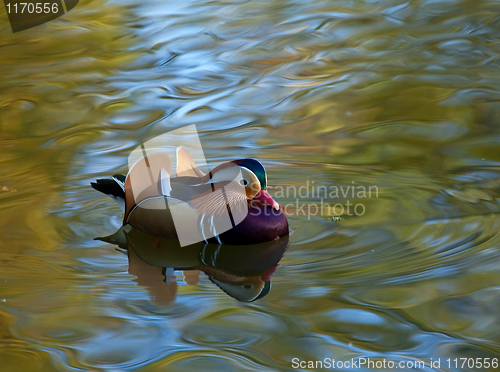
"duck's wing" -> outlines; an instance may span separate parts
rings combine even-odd
[[[170,160],[166,153],[155,153],[140,160],[132,167],[125,182],[126,196],[126,212],[124,221],[141,230],[159,236],[178,238],[182,246],[188,245],[215,237],[239,224],[246,216],[248,212],[248,206],[244,186],[238,183],[241,179],[239,169],[231,163],[223,167],[219,165],[218,171],[204,175],[196,166],[192,157],[187,150],[180,148],[178,152],[180,171],[183,176],[170,178],[171,171]]]
[[[236,182],[231,181],[227,182],[219,182],[210,185],[210,189],[202,193],[193,195],[188,203],[197,210],[199,214],[204,214],[212,216],[220,216],[227,215],[229,211],[239,222],[243,219],[239,216],[243,214],[246,216],[248,205],[247,199],[243,189],[243,193],[241,186]]]
[[[141,159],[134,164],[130,170],[125,181],[125,219],[135,205],[148,198],[159,196],[170,196],[171,188],[170,182],[171,168],[171,160],[167,153],[160,152],[156,152]]]
[[[205,176],[205,175],[197,166],[190,152],[185,148],[185,147],[181,146],[177,148],[177,161],[176,172],[178,177],[195,177],[199,178]]]
[[[169,196],[156,196],[146,198],[133,207],[126,217],[125,222],[140,230],[156,236],[178,239],[181,246],[185,246],[215,238],[220,243],[219,235],[229,230],[242,221],[248,212],[246,200],[240,196],[235,196],[229,185],[223,188],[216,187],[214,191],[209,191],[201,195],[192,195],[193,199],[186,201],[178,199],[174,196],[174,192]]]

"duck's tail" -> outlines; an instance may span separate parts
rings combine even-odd
[[[123,212],[125,211],[125,176],[121,175],[115,175],[110,179],[97,179],[96,182],[91,182],[91,186],[96,190],[106,194],[114,199],[117,203]]]

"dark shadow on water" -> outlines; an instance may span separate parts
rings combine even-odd
[[[95,239],[114,244],[127,251],[129,262],[129,273],[137,277],[134,281],[143,286],[147,287],[153,302],[158,305],[168,305],[175,301],[177,294],[177,282],[173,271],[178,270],[183,270],[184,282],[188,285],[198,285],[200,272],[204,272],[212,282],[228,295],[242,302],[250,302],[258,300],[267,295],[271,288],[271,278],[277,268],[288,246],[288,236],[267,243],[247,245],[231,245],[199,243],[182,247],[177,240],[162,238],[146,234],[127,225],[122,227],[112,235]]]

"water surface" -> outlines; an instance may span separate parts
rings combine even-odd
[[[88,1],[82,2],[67,15],[44,25],[12,35],[4,8],[0,8],[0,263],[0,363],[3,371],[269,371],[292,370],[292,359],[308,360],[364,358],[426,362],[422,371],[493,371],[497,368],[429,367],[431,359],[500,357],[499,268],[500,151],[499,6],[498,1],[211,1]],[[124,251],[94,238],[112,234],[121,225],[120,212],[113,201],[89,188],[90,181],[127,171],[127,157],[136,146],[164,132],[196,123],[208,161],[212,164],[249,156],[260,160],[267,168],[271,194],[283,205],[289,205],[290,245],[273,277],[270,294],[252,303],[239,302],[225,293],[203,273],[191,280],[180,271],[161,273],[150,283],[143,283]],[[313,206],[322,204],[337,208],[316,213]],[[355,192],[330,194],[334,187]],[[347,212],[347,203],[364,206]],[[371,196],[358,193],[363,187],[373,191]]]

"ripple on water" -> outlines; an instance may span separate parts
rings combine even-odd
[[[150,360],[158,357],[167,350],[171,349],[175,338],[170,334],[166,333],[161,325],[150,322],[132,322],[128,321],[123,323],[119,328],[103,327],[91,337],[82,342],[72,344],[71,348],[75,350],[77,363],[88,368],[129,368],[144,363],[145,360]],[[154,351],[150,352],[151,345],[155,345]]]
[[[17,345],[11,344],[12,345],[3,344],[0,353],[0,363],[2,372],[8,372],[31,371],[35,372],[56,371],[70,371],[69,366],[59,363],[55,364],[54,358],[47,351],[35,348],[27,344],[19,343]]]
[[[109,121],[113,129],[130,130],[138,130],[150,124],[159,120],[164,116],[164,112],[160,110],[145,110],[135,109],[125,113],[115,114]]]
[[[358,347],[365,348],[369,345],[369,349],[376,351],[391,351],[408,349],[416,346],[415,341],[411,338],[415,334],[420,332],[413,326],[399,322],[395,322],[387,315],[379,312],[364,310],[360,308],[338,308],[325,313],[317,314],[314,320],[314,329],[320,334],[324,334],[329,335],[346,344],[350,342]]]
[[[268,362],[262,364],[262,361],[250,354],[243,351],[237,350],[203,349],[201,350],[196,349],[192,350],[175,352],[158,362],[149,364],[144,370],[147,371],[155,371],[159,369],[169,370],[182,372],[183,371],[189,372],[201,370],[206,371],[260,371],[266,370],[273,371],[273,366]]]
[[[274,315],[261,312],[252,311],[249,309],[224,309],[226,310],[208,314],[198,318],[196,323],[183,328],[183,338],[186,342],[206,346],[233,347],[246,345],[249,346],[262,342],[271,338],[277,333],[281,334],[288,330],[288,326],[280,319]]]
[[[464,286],[459,288],[454,285],[448,287],[446,282],[441,283],[441,291],[435,294],[432,300],[407,309],[406,311],[417,323],[424,324],[430,329],[442,332],[470,340],[482,339],[495,343],[499,343],[499,334],[498,293],[498,289],[480,289],[467,295],[459,294],[474,288],[481,288],[484,282],[493,281],[499,276],[495,273],[478,274],[474,275],[468,275],[467,280],[463,280]]]

